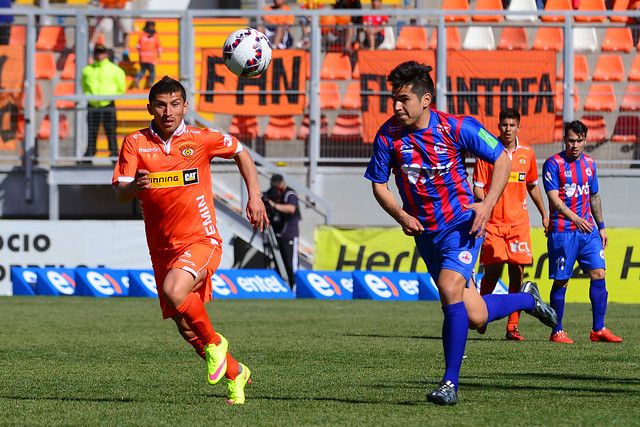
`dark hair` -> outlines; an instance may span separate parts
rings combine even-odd
[[[186,92],[183,85],[180,82],[165,75],[164,77],[153,85],[149,93],[149,103],[152,104],[156,97],[161,94],[166,94],[179,93],[182,97],[186,103]]]
[[[282,175],[278,174],[274,174],[271,178],[271,186],[279,186],[284,180]]]
[[[505,119],[515,119],[519,123],[521,118],[520,114],[516,109],[512,108],[504,108],[499,114],[499,121],[501,122]]]
[[[407,85],[411,85],[411,92],[415,94],[420,98],[427,92],[433,97],[435,88],[434,83],[429,73],[432,71],[432,67],[412,61],[408,61],[398,65],[391,71],[387,77],[387,81],[392,84],[392,90],[396,90]]]
[[[569,130],[573,131],[576,135],[580,136],[584,136],[586,138],[588,132],[588,128],[585,124],[578,120],[574,120],[565,124],[564,129],[564,137],[566,137]]]

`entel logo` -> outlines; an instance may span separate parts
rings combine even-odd
[[[321,276],[316,273],[311,273],[307,275],[307,279],[313,288],[324,297],[331,297],[335,295],[342,296],[342,290],[341,286],[351,292],[353,292],[353,279],[347,279],[345,278],[340,280],[340,285],[334,282],[331,278],[326,275]]]
[[[66,295],[70,295],[74,294],[76,284],[74,280],[69,276],[65,273],[61,273],[54,271],[48,271],[46,275],[50,283],[61,293]]]
[[[245,292],[250,293],[287,293],[289,290],[282,285],[275,275],[263,277],[255,275],[257,276],[249,277],[237,276],[236,281],[237,285]],[[238,289],[230,279],[223,274],[216,274],[211,277],[213,290],[219,294],[225,296],[232,293],[238,295]]]
[[[387,277],[374,275],[375,274],[365,274],[364,279],[367,286],[379,297],[387,299],[393,297],[399,297],[399,293],[398,289]],[[403,280],[398,281],[398,284],[403,291],[410,295],[417,295],[419,291],[419,284],[418,280]]]
[[[122,295],[123,291],[119,283],[112,277],[108,273],[102,274],[95,271],[88,271],[86,277],[86,278],[90,285],[99,292],[105,295],[110,296],[114,294]],[[123,277],[123,285],[128,288],[128,277]]]
[[[142,284],[150,291],[156,295],[157,295],[157,289],[155,279],[155,277],[151,274],[144,272],[139,274],[139,278]]]

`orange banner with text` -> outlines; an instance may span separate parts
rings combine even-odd
[[[522,127],[518,137],[529,143],[544,143],[553,141],[555,122],[555,110],[554,99],[556,66],[555,61],[555,52],[543,51],[452,51],[447,54],[447,106],[431,104],[435,108],[456,115],[468,115],[477,119],[494,134],[498,133],[497,127],[499,111],[508,107],[514,108],[520,112]],[[385,78],[393,68],[404,61],[413,60],[432,66],[431,75],[435,82],[435,51],[397,51],[358,51],[359,61],[364,133],[364,141],[370,144],[374,140],[377,130],[393,113],[389,87]]]
[[[18,125],[19,113],[24,82],[24,47],[20,46],[0,46],[0,150],[11,151],[15,151],[18,143]]]
[[[200,95],[199,104],[199,109],[205,112],[244,115],[299,115],[304,113],[306,102],[305,89],[306,91],[307,53],[302,50],[274,50],[271,63],[267,70],[258,77],[248,78],[240,78],[227,69],[223,62],[222,49],[204,49],[203,53],[201,90],[212,93]]]

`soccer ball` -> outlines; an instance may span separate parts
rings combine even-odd
[[[228,69],[235,74],[241,77],[252,77],[257,76],[264,72],[268,67],[271,61],[272,55],[272,49],[268,38],[262,33],[252,28],[245,28],[236,31],[229,35],[224,44],[223,51],[223,60]]]

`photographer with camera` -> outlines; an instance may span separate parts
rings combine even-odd
[[[290,287],[293,288],[295,281],[295,273],[298,268],[298,239],[299,231],[298,224],[300,217],[298,206],[298,199],[294,190],[287,186],[281,174],[274,174],[271,179],[271,188],[263,194],[263,200],[267,209],[267,213],[274,231],[283,260],[288,277]]]

